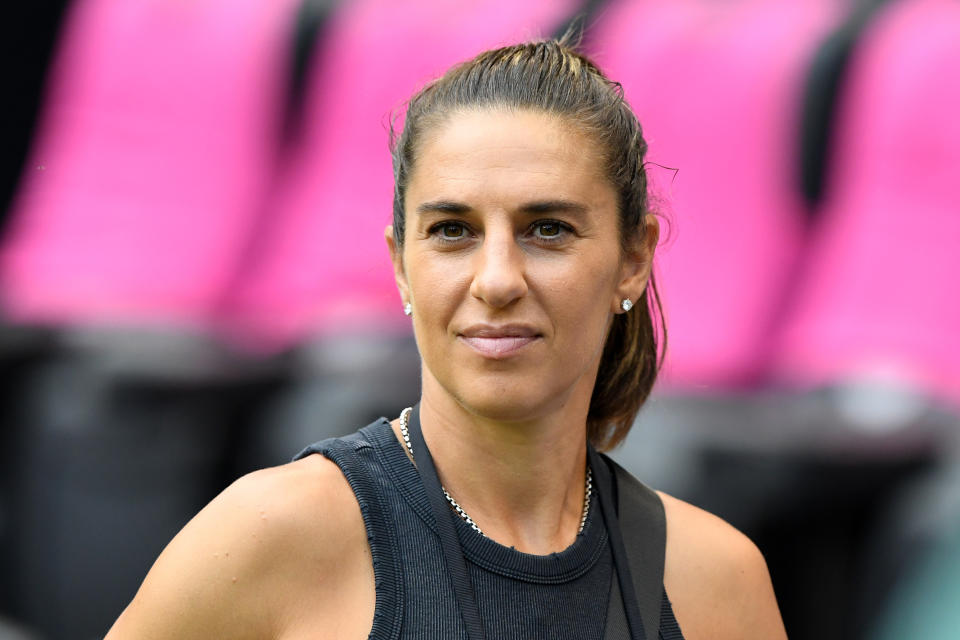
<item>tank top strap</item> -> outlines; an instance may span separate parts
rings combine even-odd
[[[600,459],[610,468],[610,489],[615,497],[615,502],[633,584],[645,630],[649,628],[651,640],[684,640],[663,584],[666,539],[666,521],[664,508],[660,496],[607,456],[601,454]],[[624,610],[620,603],[622,598],[618,582],[614,579],[611,588],[605,638],[629,637],[629,629]]]
[[[399,547],[392,521],[383,515],[389,512],[387,493],[389,489],[384,485],[387,476],[382,469],[373,444],[385,427],[389,431],[389,424],[384,417],[354,433],[344,437],[324,439],[306,447],[293,458],[298,460],[313,454],[320,454],[337,464],[352,489],[360,508],[370,546],[376,583],[375,610],[370,638],[394,639],[399,637],[403,621],[403,586],[401,557],[397,551]]]

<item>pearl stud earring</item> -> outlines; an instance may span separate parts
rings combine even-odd
[[[624,298],[621,302],[621,307],[624,312],[628,312],[633,308],[633,304],[629,298]]]

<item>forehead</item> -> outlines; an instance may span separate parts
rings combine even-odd
[[[428,132],[421,143],[407,192],[408,199],[444,197],[474,199],[558,197],[601,204],[612,197],[613,189],[603,172],[602,153],[592,137],[580,128],[559,116],[531,110],[497,109],[480,109],[454,113]]]

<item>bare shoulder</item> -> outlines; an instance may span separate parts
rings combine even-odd
[[[167,546],[148,574],[136,596],[112,628],[108,638],[283,637],[302,618],[301,611],[313,611],[322,616],[315,600],[310,608],[302,607],[308,597],[334,607],[338,597],[350,597],[351,583],[368,577],[372,584],[372,568],[367,576],[362,568],[371,562],[361,513],[349,485],[336,465],[317,454],[290,464],[255,472],[237,480],[196,515]]]
[[[747,639],[768,640],[786,637],[766,563],[760,551],[750,539],[723,520],[701,509],[658,491],[664,505],[667,522],[667,543],[664,582],[679,623],[687,640],[716,639]]]

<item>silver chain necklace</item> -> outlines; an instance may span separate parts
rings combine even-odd
[[[480,535],[487,537],[480,528],[448,492],[445,487],[441,486],[445,498],[461,519]],[[585,482],[585,494],[582,515],[578,531],[578,535],[582,533],[588,516],[592,490],[592,470],[588,465]],[[400,419],[400,428],[403,439],[411,458],[413,458],[413,451],[408,429],[408,421],[413,407],[408,407],[401,412]]]

